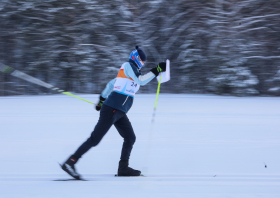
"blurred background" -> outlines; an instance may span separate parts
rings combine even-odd
[[[0,0],[0,62],[1,62],[67,91],[79,93],[101,93],[108,81],[115,78],[122,63],[128,60],[130,53],[137,44],[146,52],[148,59],[142,73],[147,72],[159,62],[167,59],[171,60],[171,81],[162,86],[161,91],[165,93],[211,93],[225,95],[245,96],[252,95],[280,95],[280,0],[156,0],[152,1],[138,0],[27,0],[23,1],[7,0]],[[11,95],[55,94],[55,92],[0,72],[0,96]],[[140,89],[140,93],[155,93],[157,81],[153,81]]]

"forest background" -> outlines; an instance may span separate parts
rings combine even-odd
[[[252,95],[280,95],[280,0],[156,0],[152,1],[128,0],[28,0],[24,1],[0,0],[0,62],[15,68],[64,90],[79,93],[101,93],[109,80],[115,78],[122,63],[127,61],[131,52],[137,44],[146,52],[148,58],[145,67],[142,72],[146,73],[159,62],[169,59],[171,63],[171,81],[160,88],[163,93],[209,93],[225,95],[245,96]],[[0,96],[29,94],[54,94],[55,92],[0,72]],[[153,81],[139,90],[142,93],[156,93],[157,81]]]

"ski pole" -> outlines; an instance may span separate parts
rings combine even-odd
[[[155,116],[158,100],[158,98],[160,90],[161,80],[161,75],[160,77],[157,90],[156,99],[153,113],[152,118],[152,123],[151,123],[149,132],[148,139],[146,147],[146,151],[144,163],[143,170],[145,174],[147,174],[149,170],[148,169],[149,159],[151,147],[152,138],[153,134],[153,128],[154,124]]]
[[[157,106],[159,93],[160,92],[161,78],[162,77],[161,75],[159,81],[158,85],[156,99],[155,103],[154,110],[152,118],[152,123],[153,123],[155,118],[155,114]]]
[[[0,71],[4,73],[9,74],[13,76],[17,77],[21,79],[44,87],[58,92],[66,95],[71,96],[89,103],[95,105],[95,104],[89,101],[75,95],[69,92],[66,92],[63,90],[53,86],[38,79],[26,74],[26,73],[20,71],[13,68],[9,66],[3,65],[5,64],[0,63]]]
[[[153,114],[152,117],[152,121],[151,123],[146,146],[145,159],[144,158],[143,172],[145,173],[144,175],[148,173],[149,169],[148,171],[149,159],[151,150],[151,146],[153,135],[153,131],[155,118],[158,101],[159,94],[160,90],[160,86],[162,82],[166,82],[170,80],[170,62],[167,58],[166,63],[166,67],[167,65],[166,72],[163,77],[162,79],[162,75],[164,75],[161,73],[158,80],[158,85],[156,97]]]

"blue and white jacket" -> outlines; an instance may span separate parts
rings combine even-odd
[[[102,98],[107,98],[103,104],[127,113],[131,107],[132,106],[134,97],[133,96],[122,93],[115,91],[113,91],[116,80],[116,78],[107,83],[106,87],[101,94]],[[124,73],[127,78],[133,79],[134,82],[142,86],[147,84],[149,82],[155,77],[154,73],[150,72],[144,75],[141,74],[136,64],[131,60],[129,60],[129,62],[124,63],[122,68],[123,68]]]

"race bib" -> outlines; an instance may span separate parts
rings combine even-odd
[[[124,70],[124,63],[120,69],[120,70],[116,79],[114,86],[113,91],[126,95],[128,95],[134,97],[135,93],[139,90],[140,86],[140,85],[135,82],[132,78],[129,78],[125,75]]]

